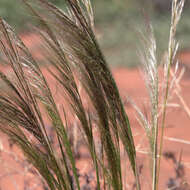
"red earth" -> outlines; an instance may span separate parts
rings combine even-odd
[[[173,89],[180,89],[177,93],[173,90],[172,96],[168,97],[170,98],[166,119],[166,125],[164,137],[164,150],[165,156],[163,156],[161,164],[160,185],[160,190],[167,189],[167,184],[172,183],[178,186],[183,183],[180,188],[174,188],[177,190],[185,190],[190,189],[190,116],[188,113],[188,105],[190,108],[190,55],[188,51],[184,51],[178,55],[180,65],[179,70],[185,68],[185,72],[177,87]],[[148,166],[150,165],[147,153],[148,148],[145,131],[139,124],[137,118],[137,114],[134,108],[128,100],[132,99],[143,112],[148,116],[150,111],[148,101],[149,103],[148,95],[141,69],[137,68],[133,69],[121,68],[113,68],[112,72],[120,91],[121,96],[126,105],[126,111],[129,117],[137,149],[137,163],[142,166],[141,179],[142,185],[142,189],[145,190],[151,189],[151,184]],[[23,161],[23,156],[15,146],[11,148],[6,137],[1,134],[0,139],[0,189],[5,190],[37,190],[43,189],[41,181],[36,173],[28,163]],[[35,57],[39,59],[41,56],[39,51],[41,47],[37,44],[40,40],[38,36],[32,35],[23,35],[22,38],[24,42],[32,52]],[[89,163],[89,157],[85,156],[85,152],[82,147],[79,148],[82,150],[81,156],[77,161],[77,168],[80,170],[81,174],[87,175],[91,173],[92,168]],[[131,173],[127,164],[123,162],[124,166],[122,168],[127,171],[126,178],[126,189],[132,189],[135,180],[131,177]],[[56,91],[55,86],[57,85],[45,68],[42,68],[51,87]],[[181,159],[180,169],[175,163],[174,159],[178,160]],[[176,178],[177,171],[181,176],[180,178]],[[162,68],[159,75],[162,76]]]

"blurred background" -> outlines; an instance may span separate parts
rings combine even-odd
[[[146,19],[148,18],[152,24],[154,29],[155,35],[157,41],[158,57],[163,57],[161,56],[166,51],[169,33],[170,21],[171,0],[92,0],[93,8],[94,8],[96,33],[101,46],[109,63],[114,66],[123,66],[134,67],[140,62],[137,55],[139,50],[140,38],[139,31],[145,31],[145,27]],[[31,33],[29,23],[31,23],[31,18],[30,13],[26,11],[25,7],[23,7],[20,0],[0,0],[0,16],[2,17],[20,33],[24,33],[28,32]],[[190,10],[190,1],[186,0],[185,9],[177,31],[177,38],[180,44],[180,49],[182,50],[190,48]],[[51,0],[51,2],[64,9],[65,7],[64,0]]]

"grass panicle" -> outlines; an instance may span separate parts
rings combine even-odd
[[[68,1],[70,16],[63,12],[62,12],[52,5],[45,1],[40,0],[41,7],[43,7],[48,14],[46,17],[45,13],[42,17],[37,11],[33,9],[31,4],[27,4],[39,19],[41,24],[49,35],[49,39],[53,40],[59,48],[58,52],[64,51],[66,59],[73,63],[80,74],[81,80],[85,82],[82,84],[86,91],[98,115],[99,121],[98,125],[102,140],[103,145],[107,159],[109,163],[111,173],[114,186],[118,188],[122,186],[122,182],[117,180],[121,177],[119,151],[119,135],[123,143],[131,161],[133,170],[136,176],[135,150],[131,131],[128,119],[123,107],[119,93],[116,85],[109,68],[101,52],[92,29],[90,20],[86,19],[86,15],[77,1]],[[115,138],[117,142],[114,144],[112,139],[111,130],[114,131]],[[72,105],[76,111],[76,104]],[[71,88],[66,87],[68,92]],[[52,43],[49,46],[54,47]],[[49,15],[51,12],[51,18]]]
[[[1,100],[1,130],[4,132],[19,145],[27,157],[32,163],[43,177],[51,189],[72,189],[73,183],[71,180],[70,173],[66,172],[67,165],[61,167],[62,164],[57,159],[48,135],[47,134],[47,130],[39,106],[39,101],[43,103],[52,122],[54,128],[58,137],[61,138],[61,146],[64,146],[69,161],[72,167],[78,189],[80,189],[75,165],[75,161],[72,154],[70,142],[69,142],[65,128],[58,112],[49,88],[39,67],[21,40],[15,35],[10,27],[5,21],[1,20],[1,45],[4,53],[8,60],[7,61],[12,69],[14,74],[11,78],[1,73],[1,80],[6,86],[5,90],[1,90],[0,98]],[[29,134],[33,136],[32,141],[30,141]],[[37,143],[40,143],[41,148],[37,147]]]
[[[153,34],[153,30],[151,25],[149,24],[147,28],[149,37],[143,37],[143,43],[145,52],[144,53],[141,57],[142,62],[144,67],[145,79],[146,84],[149,94],[150,102],[151,122],[145,121],[147,122],[143,122],[144,124],[145,130],[149,139],[152,162],[152,180],[153,178],[152,185],[152,189],[155,189],[155,187],[157,179],[157,156],[158,148],[157,150],[158,144],[158,119],[159,111],[158,107],[159,101],[159,94],[158,65],[156,55],[156,42]]]
[[[145,118],[140,110],[136,106],[136,109],[139,114],[140,120],[142,124],[145,128],[145,130],[149,139],[152,158],[153,163],[152,168],[152,189],[157,190],[158,186],[160,167],[161,158],[163,149],[164,129],[166,117],[166,112],[168,101],[169,94],[176,80],[177,65],[176,63],[176,67],[174,75],[170,82],[171,76],[171,67],[174,63],[176,54],[178,49],[178,45],[176,42],[175,37],[177,25],[180,19],[184,4],[184,1],[173,0],[172,5],[172,9],[171,22],[169,42],[168,49],[168,57],[164,65],[164,80],[163,84],[164,88],[163,93],[164,98],[162,105],[162,111],[161,109],[162,116],[161,129],[160,146],[158,143],[158,118],[160,114],[159,105],[160,107],[159,94],[159,82],[158,67],[156,55],[156,43],[153,35],[153,31],[151,26],[149,24],[147,28],[149,36],[147,37],[143,37],[143,49],[146,51],[141,55],[141,60],[143,61],[146,85],[149,93],[150,100],[151,106],[150,111],[151,109],[151,122],[148,122],[146,118]]]
[[[165,80],[164,84],[166,85],[165,88],[165,92],[163,100],[163,108],[162,113],[163,113],[162,117],[161,128],[161,137],[159,153],[158,165],[157,180],[157,188],[155,189],[158,189],[159,174],[160,172],[161,160],[163,148],[164,131],[166,116],[166,110],[168,101],[169,91],[171,72],[171,67],[173,63],[174,65],[176,55],[178,48],[178,43],[176,43],[175,37],[176,33],[177,25],[181,17],[181,15],[184,5],[185,1],[183,0],[182,1],[174,0],[172,3],[172,9],[171,22],[169,39],[168,50],[168,57],[166,62],[164,66],[165,68],[164,75],[165,73]]]
[[[123,144],[128,155],[136,180],[138,189],[140,189],[140,184],[137,171],[135,147],[129,121],[127,116],[117,87],[110,70],[96,40],[93,30],[93,13],[90,1],[80,1],[66,0],[68,7],[68,13],[64,12],[45,0],[23,0],[23,3],[28,7],[39,22],[41,26],[39,32],[46,48],[48,62],[52,65],[54,69],[49,71],[61,86],[73,112],[77,117],[86,140],[96,171],[98,189],[100,189],[100,171],[105,176],[106,184],[116,190],[123,189],[122,184],[123,182],[121,168],[120,147],[120,143]],[[48,84],[40,69],[38,64],[32,57],[30,53],[18,37],[17,38],[12,29],[2,20],[1,23],[1,41],[2,49],[14,73],[14,80],[8,78],[3,73],[1,78],[10,91],[6,93],[8,97],[1,102],[1,111],[3,116],[2,123],[6,123],[6,131],[11,138],[17,138],[18,143],[24,152],[43,177],[51,189],[71,189],[75,188],[80,189],[80,186],[75,164],[74,158],[64,122],[63,122]],[[95,124],[99,132],[102,145],[103,161],[98,157],[93,132],[91,120],[83,104],[83,100],[79,92],[76,77],[82,81],[82,85],[90,101],[94,111],[98,118]],[[61,154],[61,158],[57,158],[56,153],[50,141],[41,111],[40,105],[43,105],[54,129],[58,140]],[[34,147],[34,141],[30,142],[27,137],[28,133],[33,135],[36,140],[42,145],[42,149]],[[27,130],[27,134],[22,132],[23,136],[17,136],[18,130],[23,131]],[[14,116],[12,112],[17,113],[10,122],[10,116]],[[44,152],[49,157],[44,160]],[[60,160],[64,160],[62,167]],[[74,183],[70,179],[74,176]],[[5,98],[3,93],[1,99]]]

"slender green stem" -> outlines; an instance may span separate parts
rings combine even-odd
[[[168,80],[167,83],[165,95],[164,100],[163,111],[163,115],[161,127],[161,136],[160,140],[161,138],[160,147],[159,154],[158,165],[157,180],[156,185],[156,189],[158,189],[158,184],[160,172],[161,159],[162,155],[163,145],[164,129],[165,127],[166,111],[168,97],[169,87]],[[168,75],[167,79],[168,78],[169,81],[169,76],[171,75]]]
[[[161,126],[161,137],[159,155],[158,168],[157,179],[156,190],[158,189],[158,185],[160,170],[161,161],[163,148],[163,141],[165,124],[166,116],[167,103],[168,99],[169,91],[169,82],[170,76],[171,66],[174,61],[174,58],[177,50],[177,46],[175,41],[175,37],[177,25],[180,19],[181,14],[183,9],[184,4],[184,0],[180,1],[178,0],[174,0],[172,4],[172,11],[171,22],[170,33],[168,51],[168,61],[166,66],[167,66],[166,80],[165,85],[166,83],[166,88],[164,97],[163,108],[163,114]]]
[[[157,158],[158,147],[158,114],[157,116],[158,110],[158,81],[156,84],[156,101],[154,111],[154,116],[153,120],[154,124],[154,132],[153,137],[154,135],[153,153],[153,168],[152,173],[153,171],[152,175],[153,179],[152,177],[152,189],[155,190],[156,190],[157,178],[157,174],[158,166],[157,168],[158,162],[157,163],[158,157]]]
[[[158,184],[160,172],[161,159],[162,155],[163,147],[164,131],[165,127],[166,113],[167,104],[169,91],[169,84],[170,72],[172,61],[172,57],[173,51],[171,46],[169,45],[169,55],[168,57],[169,61],[168,70],[167,68],[166,88],[164,97],[163,110],[163,115],[161,125],[161,130],[160,147],[159,154],[158,165],[157,180],[156,185],[156,189],[158,189]],[[170,42],[169,44],[171,44],[171,40]]]
[[[137,163],[135,166],[136,170],[136,177],[135,175],[136,179],[136,186],[137,190],[141,190],[140,180],[139,176],[139,172],[137,167]]]
[[[166,80],[165,82],[166,86],[164,98],[163,107],[163,113],[161,125],[161,129],[160,146],[159,154],[158,165],[157,180],[156,185],[156,189],[158,189],[158,184],[160,172],[160,168],[162,155],[163,147],[164,132],[165,126],[166,114],[167,104],[169,92],[169,83],[170,75],[171,65],[173,61],[174,48],[175,44],[174,38],[175,34],[175,29],[176,31],[175,24],[176,14],[174,14],[175,8],[176,10],[176,5],[177,1],[174,2],[174,7],[172,11],[171,25],[170,32],[169,42],[168,51],[168,63],[167,67]]]

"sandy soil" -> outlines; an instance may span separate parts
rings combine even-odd
[[[160,185],[160,189],[167,189],[167,184],[175,181],[176,185],[182,181],[178,180],[175,180],[177,167],[172,160],[174,157],[179,161],[180,153],[182,153],[181,162],[181,167],[179,171],[183,175],[182,180],[184,184],[190,182],[190,115],[187,114],[188,108],[185,109],[184,103],[190,107],[190,69],[190,56],[188,52],[184,52],[179,55],[180,65],[180,69],[184,68],[186,69],[182,79],[179,84],[179,90],[180,98],[174,92],[170,98],[170,107],[168,108],[166,126],[164,137],[164,152],[170,159],[163,157],[161,165]],[[126,105],[126,109],[132,128],[137,148],[137,158],[139,165],[143,165],[141,179],[143,185],[143,189],[149,190],[151,185],[148,167],[149,165],[148,155],[146,154],[147,148],[147,139],[144,131],[137,121],[137,115],[132,105],[128,101],[129,98],[133,100],[146,115],[149,116],[149,103],[148,95],[142,73],[139,68],[130,70],[125,68],[113,68],[113,75],[118,85],[122,98]],[[0,145],[1,152],[0,153],[0,189],[5,190],[33,190],[44,189],[40,187],[42,185],[39,177],[36,177],[36,172],[27,163],[23,161],[23,157],[19,150],[15,147],[10,148],[7,138],[1,134],[0,139],[1,144]],[[85,156],[85,151],[81,153],[81,157],[77,162],[77,166],[83,175],[88,175],[89,171],[91,173],[92,168],[90,164],[88,156]],[[23,40],[29,47],[37,59],[42,57],[39,52],[39,47],[35,46],[33,42],[38,43],[39,38],[33,35],[32,42],[30,37],[26,36],[23,36]],[[126,176],[126,188],[128,184],[131,187],[125,189],[131,189],[134,182],[130,174]],[[44,70],[48,79],[49,85],[55,89],[56,84],[49,74]],[[128,170],[127,164],[124,169]],[[80,150],[84,150],[82,146]],[[186,190],[181,188],[180,190]],[[161,76],[162,71],[160,73]]]

